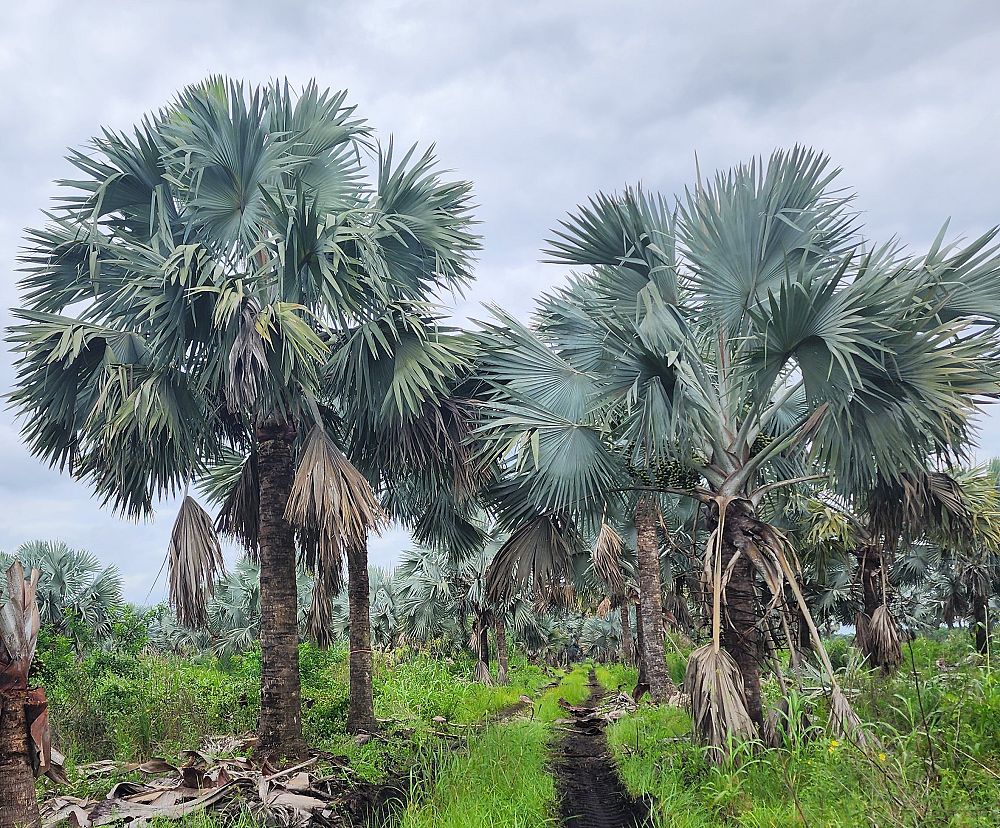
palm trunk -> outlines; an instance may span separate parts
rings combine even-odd
[[[635,658],[637,669],[637,688],[646,686],[648,684],[647,671],[647,665],[644,630],[642,620],[642,615],[637,605],[636,620],[636,649]]]
[[[973,616],[975,647],[979,654],[984,655],[988,654],[988,607],[986,597],[978,594],[973,596]]]
[[[292,432],[283,424],[269,425],[258,434],[258,460],[260,496],[259,539],[262,673],[261,678],[261,707],[257,751],[263,757],[294,758],[304,754],[305,746],[302,736],[300,675],[299,671],[295,533],[284,515],[291,490],[294,468],[291,447]]]
[[[370,589],[366,547],[347,549],[349,618],[349,642],[350,646],[349,669],[349,702],[347,722],[347,730],[352,733],[374,732],[377,728],[373,707],[371,635],[370,622]]]
[[[637,555],[639,575],[639,613],[642,617],[643,638],[646,660],[646,675],[650,693],[654,702],[663,704],[677,692],[666,668],[664,646],[661,574],[659,560],[655,505],[651,499],[643,497],[638,503],[635,513],[635,522],[637,533]]]
[[[34,777],[29,761],[28,742],[28,732],[25,715],[26,691],[12,689],[0,692],[0,828],[39,828],[40,820],[37,804]]]
[[[505,625],[504,621],[499,618],[495,620],[494,632],[498,658],[498,664],[497,683],[501,685],[505,685],[509,684],[509,656]]]
[[[761,694],[760,661],[763,653],[761,637],[758,625],[754,567],[748,555],[742,552],[732,568],[730,579],[724,590],[725,622],[723,626],[722,643],[739,668],[743,680],[747,711],[761,733],[764,723]],[[747,548],[753,541],[748,523],[753,518],[737,503],[730,503],[726,513],[722,550],[722,571],[728,571],[731,562],[741,548]]]
[[[859,559],[859,571],[862,593],[862,609],[856,619],[855,644],[864,656],[868,667],[879,668],[885,675],[894,672],[899,664],[899,655],[898,646],[893,647],[879,646],[872,628],[872,620],[876,612],[883,604],[887,604],[889,596],[885,594],[887,579],[884,569],[886,565],[885,553],[875,544],[871,544],[858,550]]]
[[[633,652],[629,604],[626,600],[622,605],[620,609],[621,627],[622,663],[627,665],[631,664],[633,660]]]
[[[880,576],[879,571],[881,563],[879,552],[875,546],[867,546],[859,550],[860,562],[860,579],[862,591],[862,602],[864,615],[869,622],[875,611],[882,602]]]
[[[481,611],[477,616],[475,627],[477,656],[478,660],[476,671],[476,678],[483,683],[491,686],[493,682],[489,669],[490,655],[489,644],[489,624],[484,615]]]

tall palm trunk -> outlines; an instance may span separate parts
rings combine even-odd
[[[497,684],[504,685],[509,684],[509,656],[505,624],[502,618],[497,618],[495,622],[494,632],[498,658]]]
[[[28,732],[25,715],[26,690],[21,689],[7,689],[0,692],[0,828],[36,828],[41,824],[37,805],[34,776],[29,762],[28,743]]]
[[[370,621],[370,589],[366,547],[349,548],[347,554],[349,617],[349,643],[350,647],[349,668],[349,702],[347,722],[347,730],[352,733],[374,732],[377,728],[373,707],[371,634]]]
[[[761,696],[760,664],[763,653],[761,636],[757,624],[758,618],[754,568],[748,554],[740,551],[746,549],[754,542],[751,535],[753,516],[739,502],[729,503],[726,514],[722,548],[722,572],[731,571],[730,580],[724,590],[725,621],[722,633],[722,644],[738,666],[743,680],[747,711],[759,730],[763,728],[764,720]],[[739,558],[733,564],[733,557]]]
[[[637,505],[635,513],[635,522],[637,533],[637,553],[639,580],[639,613],[642,617],[643,639],[646,661],[646,676],[652,698],[657,703],[665,702],[677,692],[666,668],[664,646],[661,573],[659,559],[655,504],[650,498],[642,497]]]
[[[622,662],[627,665],[631,664],[633,660],[633,651],[630,616],[630,606],[627,600],[620,607],[621,628]]]
[[[637,605],[636,620],[636,646],[635,659],[637,670],[637,688],[648,686],[647,668],[647,664],[644,629],[642,619],[642,615]]]
[[[989,633],[988,622],[988,606],[986,596],[979,594],[974,594],[972,601],[975,646],[978,653],[985,656],[988,652],[988,637]]]
[[[300,675],[299,671],[296,566],[296,552],[293,528],[284,516],[292,485],[294,466],[291,448],[292,430],[283,423],[270,423],[258,432],[258,458],[260,509],[259,523],[260,601],[261,613],[260,638],[262,655],[261,704],[257,752],[263,756],[294,758],[304,754],[305,746],[302,736]]]

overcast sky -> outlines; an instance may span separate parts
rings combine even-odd
[[[670,194],[694,179],[695,152],[704,171],[799,142],[825,149],[844,170],[843,183],[857,191],[871,238],[897,236],[916,247],[926,246],[949,215],[955,235],[973,236],[1000,222],[1000,4],[992,2],[884,2],[703,0],[683,2],[368,2],[214,0],[135,2],[29,0],[6,3],[0,42],[0,138],[4,186],[0,198],[0,323],[17,299],[16,256],[24,226],[34,224],[66,168],[65,148],[84,144],[102,125],[125,130],[183,86],[217,72],[258,82],[277,77],[350,91],[350,98],[383,138],[393,133],[398,142],[436,142],[444,165],[474,182],[485,244],[476,285],[455,311],[474,318],[484,300],[525,315],[535,294],[562,279],[560,268],[537,263],[548,228],[592,192],[638,181]],[[123,569],[128,599],[143,601],[162,597],[160,571],[174,510],[166,505],[152,524],[131,525],[100,509],[83,487],[40,465],[25,453],[9,413],[0,416],[0,549],[10,550],[29,538],[57,538],[92,551]],[[390,564],[407,539],[398,531],[372,543],[372,561]],[[1000,416],[985,416],[980,457],[1000,453]],[[0,364],[0,386],[7,391],[12,374],[6,351]]]

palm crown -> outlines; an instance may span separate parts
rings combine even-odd
[[[782,604],[786,584],[808,620],[789,540],[762,515],[776,512],[776,493],[818,476],[847,497],[860,497],[880,482],[924,474],[928,457],[961,457],[970,436],[970,421],[980,397],[997,395],[994,330],[1000,318],[995,230],[963,247],[948,247],[939,236],[925,256],[910,256],[896,243],[874,246],[865,241],[848,195],[831,189],[835,175],[824,156],[799,148],[735,168],[689,190],[674,205],[635,188],[616,196],[598,195],[563,222],[549,248],[551,261],[585,269],[540,302],[534,325],[528,327],[499,311],[484,332],[483,378],[495,389],[479,430],[491,451],[507,463],[507,480],[493,492],[497,511],[515,521],[532,512],[594,522],[614,504],[643,493],[683,492],[706,505],[711,529],[703,573],[714,595],[714,654],[685,683],[704,687],[717,703],[723,690],[699,680],[735,672],[719,649],[723,637],[744,675],[729,686],[733,696],[746,694],[751,718],[761,727],[758,666],[760,606]],[[647,504],[634,512],[654,546],[656,533]],[[716,745],[725,740],[722,732],[696,710],[696,721]],[[640,528],[640,575],[655,568],[655,555],[644,568]],[[762,578],[764,598],[753,581]],[[727,606],[723,631],[720,604]]]
[[[340,94],[322,93],[312,84],[295,98],[285,83],[251,91],[219,78],[184,91],[171,106],[146,120],[133,136],[108,132],[93,142],[93,154],[73,153],[70,159],[83,177],[67,182],[45,228],[31,232],[26,253],[25,304],[10,335],[20,356],[13,403],[25,416],[24,432],[34,453],[90,482],[98,493],[127,515],[147,514],[155,497],[177,490],[268,417],[313,421],[318,401],[370,402],[378,413],[408,415],[451,373],[453,357],[440,344],[428,299],[436,288],[458,289],[466,282],[475,239],[469,232],[469,185],[439,180],[432,155],[373,150],[369,131]],[[363,158],[370,151],[378,159],[375,181],[367,180]]]

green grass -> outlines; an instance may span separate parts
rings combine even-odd
[[[562,675],[558,684],[545,690],[535,704],[531,719],[521,718],[489,727],[470,736],[466,750],[459,752],[429,751],[423,755],[423,772],[434,780],[431,786],[413,798],[400,824],[402,828],[421,828],[425,826],[467,828],[502,826],[513,828],[533,828],[553,824],[555,809],[554,781],[546,769],[552,722],[565,714],[558,703],[561,698],[576,706],[588,699],[590,664],[581,664]]]
[[[475,828],[539,828],[551,824],[555,806],[554,780],[546,771],[549,725],[539,720],[517,719],[508,723],[490,727],[470,739],[467,752],[439,755],[435,763],[434,782],[412,801],[399,822],[400,828]]]
[[[682,710],[646,706],[608,727],[608,738],[624,781],[633,794],[650,793],[657,799],[653,824],[659,828],[693,828],[697,826],[848,826],[871,825],[958,828],[1000,825],[1000,676],[987,672],[977,657],[971,655],[965,638],[918,641],[913,645],[924,711],[921,715],[912,674],[905,670],[891,679],[865,673],[844,676],[859,712],[884,745],[868,754],[832,738],[826,730],[823,710],[816,711],[813,728],[774,751],[737,750],[737,759],[724,767],[712,767],[690,737],[690,717]],[[923,716],[927,716],[936,769],[931,771]]]
[[[637,682],[637,669],[631,666],[622,664],[600,664],[595,666],[595,675],[600,685],[609,692],[622,692],[631,693]]]
[[[546,690],[539,698],[535,705],[534,717],[548,723],[564,716],[565,712],[559,705],[559,700],[563,699],[573,705],[582,704],[589,696],[589,674],[591,668],[589,664],[582,664],[576,666],[561,678],[559,684]]]
[[[204,736],[252,733],[259,713],[260,652],[222,660],[208,656],[186,658],[149,653],[141,640],[123,640],[77,659],[67,638],[43,635],[34,679],[46,687],[56,745],[66,754],[70,767],[97,760],[138,761],[155,755],[174,756],[183,749],[198,747]],[[391,767],[409,764],[437,726],[431,719],[441,716],[458,725],[480,722],[515,704],[522,694],[534,696],[552,677],[517,654],[511,658],[509,686],[487,687],[473,681],[472,658],[446,659],[411,653],[377,654],[374,667],[373,691],[376,716],[390,720],[385,737],[358,746],[345,730],[348,701],[348,670],[346,645],[324,650],[305,644],[300,647],[304,732],[311,745],[347,756],[361,775],[375,781]]]

